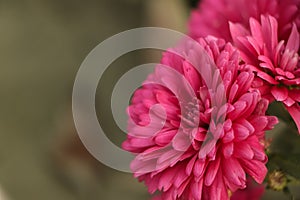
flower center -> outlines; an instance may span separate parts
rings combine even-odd
[[[199,100],[195,97],[196,98],[191,99],[191,101],[186,103],[182,102],[180,103],[181,107],[181,112],[184,113],[180,115],[181,118],[183,122],[183,127],[186,128],[193,128],[198,127],[199,124],[200,112]]]

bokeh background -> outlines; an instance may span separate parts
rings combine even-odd
[[[61,200],[114,200],[118,199],[129,200],[139,200],[150,199],[145,187],[132,177],[132,175],[113,170],[103,165],[87,153],[77,135],[72,118],[71,103],[72,88],[76,73],[81,63],[90,51],[102,41],[111,36],[125,30],[145,26],[156,26],[169,28],[186,33],[186,24],[191,6],[195,5],[196,1],[168,0],[85,0],[28,0],[24,1],[0,0],[0,60],[1,64],[0,83],[1,98],[0,111],[0,200],[33,200],[37,199],[50,200],[54,199]],[[110,94],[115,83],[125,72],[137,65],[149,62],[159,62],[161,52],[152,50],[132,52],[121,57],[112,64],[99,84],[96,101],[98,113],[105,113],[105,119],[99,119],[108,137],[119,146],[126,137],[115,124],[110,111]],[[269,192],[264,199],[289,199],[281,193]]]
[[[161,26],[185,32],[185,22],[188,16],[188,3],[180,0],[153,0],[149,1],[129,0],[29,0],[22,1],[0,0],[0,60],[1,64],[0,83],[1,98],[0,113],[0,200],[33,200],[37,199],[50,200],[72,200],[81,199],[88,200],[105,199],[109,200],[122,199],[129,200],[149,198],[143,184],[139,184],[131,175],[113,170],[103,165],[88,154],[78,138],[72,119],[71,102],[72,89],[74,80],[81,63],[90,51],[102,41],[111,36],[125,30],[145,26]],[[112,141],[119,145],[126,136],[114,125],[109,108],[110,102],[109,97],[113,85],[124,72],[137,65],[148,62],[159,62],[160,53],[153,51],[131,53],[122,57],[114,62],[99,85],[99,89],[97,93],[97,110],[107,115],[106,119],[98,119],[101,123],[105,124],[105,129]]]

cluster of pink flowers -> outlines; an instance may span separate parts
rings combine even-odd
[[[300,0],[256,0],[250,3],[250,4],[244,0],[203,0],[199,5],[198,9],[193,11],[189,23],[191,37],[196,38],[211,35],[222,38],[234,44],[240,51],[242,60],[246,63],[250,65],[251,70],[255,73],[256,79],[252,86],[258,88],[263,96],[271,101],[276,100],[284,103],[285,106],[294,120],[300,131],[300,71],[299,56],[300,50],[299,45],[300,37],[299,33],[300,27]]]
[[[259,199],[264,190],[263,186],[253,186],[252,179],[260,184],[264,181],[267,171],[266,164],[268,159],[265,153],[265,130],[271,130],[278,121],[276,117],[266,115],[266,111],[270,102],[275,100],[283,103],[300,130],[300,72],[299,53],[300,37],[299,33],[300,25],[300,0],[255,0],[251,2],[244,0],[202,0],[197,9],[192,12],[189,24],[189,35],[195,40],[184,40],[175,48],[171,49],[164,53],[161,62],[138,90],[133,95],[128,111],[129,118],[127,139],[123,144],[124,149],[137,155],[130,165],[134,176],[146,184],[151,195],[160,190],[160,195],[154,199],[173,200],[198,200]]]

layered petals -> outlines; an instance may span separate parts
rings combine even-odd
[[[284,40],[279,41],[278,30],[278,23],[276,19],[269,15],[262,15],[260,21],[253,18],[250,19],[250,30],[247,34],[247,29],[240,24],[235,24],[231,23],[230,28],[234,42],[239,50],[242,52],[241,56],[244,61],[249,64],[249,69],[255,73],[260,80],[254,82],[253,87],[258,89],[264,97],[270,100],[275,100],[283,103],[289,112],[297,126],[300,134],[300,125],[299,120],[300,112],[299,108],[300,98],[300,62],[299,55],[300,35],[298,30],[296,24],[292,24],[289,36]]]
[[[264,180],[266,173],[265,165],[267,161],[263,146],[264,132],[271,129],[277,122],[277,118],[264,115],[268,105],[268,100],[262,98],[258,90],[254,90],[251,85],[254,79],[254,73],[249,70],[247,66],[241,63],[239,53],[232,45],[214,37],[199,38],[195,45],[187,41],[178,48],[172,49],[165,53],[161,62],[144,83],[144,85],[135,92],[128,110],[129,119],[127,140],[123,144],[124,149],[137,154],[130,166],[135,176],[146,184],[150,193],[160,190],[161,196],[156,198],[168,200],[186,199],[205,200],[230,199],[229,191],[234,192],[247,186],[247,174],[260,183]],[[281,97],[281,93],[277,96]]]
[[[250,5],[248,0],[202,0],[194,11],[192,11],[189,21],[189,35],[194,38],[205,37],[208,35],[212,35],[230,41],[235,38],[231,36],[229,28],[229,22],[238,23],[242,25],[245,29],[250,31],[255,34],[260,34],[260,31],[255,29],[256,26],[250,25],[255,21],[249,21],[250,17],[259,20],[261,15],[265,15],[267,14],[273,16],[278,22],[278,35],[281,40],[289,37],[293,24],[295,24],[300,31],[300,0],[252,0]]]

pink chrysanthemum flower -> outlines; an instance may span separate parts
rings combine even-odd
[[[287,40],[278,41],[278,24],[276,19],[271,16],[261,16],[261,22],[258,21],[252,18],[250,20],[250,31],[249,31],[239,24],[231,24],[230,27],[233,39],[237,47],[241,52],[241,56],[246,63],[253,65],[251,68],[256,74],[258,78],[255,80],[253,85],[258,88],[263,96],[267,97],[271,101],[274,99],[278,101],[283,102],[286,108],[294,120],[300,133],[300,108],[299,104],[300,100],[300,67],[298,50],[299,51],[300,36],[295,23]]]
[[[165,53],[162,60],[162,65],[157,66],[154,73],[150,75],[141,88],[134,93],[128,111],[129,116],[128,137],[123,144],[124,149],[137,154],[131,165],[134,174],[140,181],[144,181],[150,193],[161,191],[161,199],[170,200],[185,199],[202,200],[224,200],[229,199],[229,193],[246,187],[246,173],[258,183],[262,183],[267,172],[265,164],[267,160],[262,143],[264,139],[264,131],[272,128],[277,122],[277,118],[264,115],[268,105],[268,100],[261,98],[260,93],[250,88],[255,75],[251,72],[245,70],[245,66],[239,64],[239,53],[229,43],[211,37],[192,43],[186,42],[185,46]],[[212,66],[216,66],[218,70],[213,70]],[[219,76],[224,81],[218,81]]]
[[[274,16],[279,22],[279,33],[280,39],[286,38],[292,26],[292,23],[296,23],[300,30],[300,11],[299,13],[300,4],[300,0],[255,0],[251,1],[245,0],[202,0],[199,4],[198,8],[192,11],[189,23],[189,35],[194,38],[203,37],[210,35],[225,39],[227,41],[232,41],[229,29],[229,21],[236,23],[240,23],[247,28],[249,28],[249,17],[259,19],[261,14],[268,14]]]

